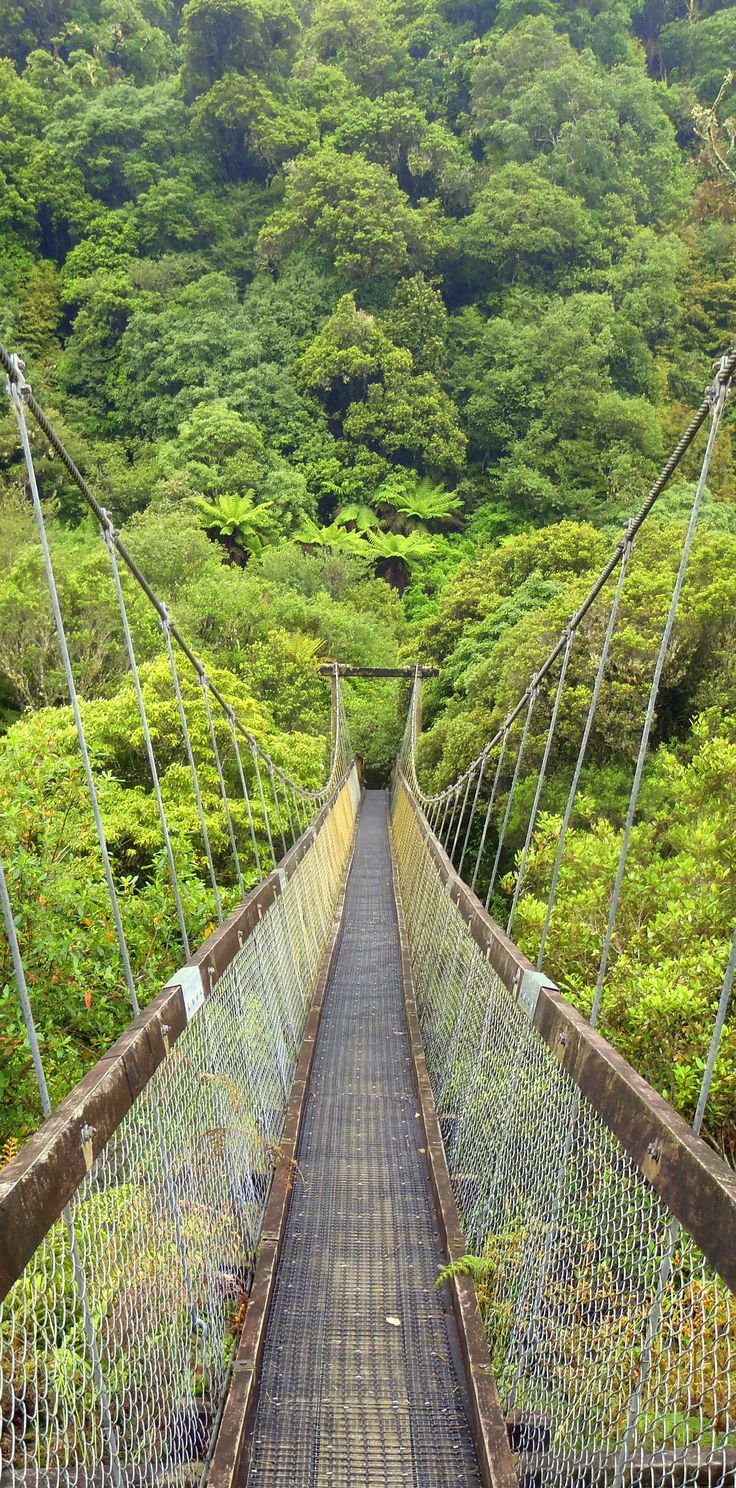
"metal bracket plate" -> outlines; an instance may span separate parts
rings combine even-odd
[[[518,996],[518,1003],[531,1021],[534,1019],[540,991],[542,987],[550,988],[555,991],[559,990],[547,975],[534,969],[527,969],[522,976]]]
[[[169,979],[164,990],[176,987],[181,987],[188,1024],[204,1004],[205,998],[200,970],[195,966],[185,966],[179,970]]]

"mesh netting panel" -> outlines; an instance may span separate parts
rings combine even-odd
[[[510,1421],[521,1480],[558,1484],[733,1484],[736,1461],[736,1308],[733,1297],[564,1070],[486,960],[448,896],[403,786],[394,801],[393,829],[424,1043],[454,1188],[469,1251],[484,1259],[477,1281],[502,1403]]]
[[[110,1140],[59,1222],[51,1230],[0,1309],[0,1465],[3,1484],[93,1485],[196,1483],[204,1464],[247,1289],[308,1005],[330,927],[355,820],[357,784],[354,776],[340,794],[315,841]]]

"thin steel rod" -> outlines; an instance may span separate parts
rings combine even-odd
[[[136,1017],[140,1010],[124,928],[93,774],[86,739],[50,552],[25,417],[23,398],[16,383],[11,383],[11,399],[17,418],[38,534],[42,552],[45,573],[69,697],[89,796],[101,853],[104,873],[113,916],[126,986],[133,1013]]]
[[[502,767],[505,756],[509,733],[507,729],[503,734],[498,758],[486,811],[480,840],[470,887],[474,891],[490,825]]]
[[[458,874],[462,876],[462,869],[471,833],[478,801],[484,777],[489,750],[485,750],[482,756],[480,768],[477,776],[474,796],[459,862],[457,868]]]
[[[614,929],[617,917],[632,831],[661,679],[687,569],[713,451],[728,390],[728,383],[722,382],[714,386],[711,425],[686,535],[653,675],[631,791],[600,961],[590,1020],[593,1026],[597,1026]]]
[[[153,746],[146,709],[118,566],[109,517],[105,512],[101,532],[110,560],[115,591],[118,604],[126,651],[133,681],[139,715],[143,731],[144,741],[169,871],[180,934],[186,958],[190,956],[190,945],[178,880],[178,876]]]
[[[9,394],[14,405],[18,399],[27,407],[100,525],[104,526],[106,514],[71,456],[46,416],[25,378],[22,361],[0,344],[0,364],[7,374]],[[157,612],[161,621],[166,617],[166,607],[155,592],[119,535],[115,533],[113,538],[117,554]],[[173,621],[169,621],[171,636],[199,676],[204,672],[204,666]],[[327,785],[320,790],[313,790],[291,782],[299,793],[313,800],[321,798],[332,783],[334,776],[334,766]],[[260,751],[267,763],[269,758],[236,716],[236,727],[241,734]],[[230,705],[214,683],[208,682],[210,692],[225,713]]]
[[[196,764],[184,706],[179,677],[169,631],[169,624],[168,620],[162,620],[161,624],[177,705],[192,783],[198,818],[206,856],[218,921],[222,923],[223,916],[221,900],[216,876]]]
[[[237,879],[241,894],[244,890],[244,883],[226,786],[217,739],[211,712],[208,695],[208,687],[206,675],[202,672],[199,676],[199,683],[202,694],[211,746],[214,758],[227,829],[236,870]]]
[[[274,803],[279,831],[281,837],[284,856],[288,849],[286,836],[284,828],[281,806],[275,782],[275,771],[272,762],[268,769]]]
[[[26,978],[7,886],[7,882],[3,864],[0,859],[0,899],[8,944],[10,949],[17,989],[30,1050],[44,1118],[51,1114],[52,1106],[47,1083],[32,1009],[28,993]]]
[[[501,828],[491,877],[485,901],[485,908],[488,908],[492,895],[503,849],[515,792],[523,761],[530,723],[537,695],[537,686],[535,682],[530,691],[527,710],[511,783]]]
[[[549,726],[543,756],[537,778],[536,786],[511,906],[507,924],[507,935],[511,936],[515,915],[524,881],[529,851],[536,825],[540,802],[552,746],[556,732],[558,717],[572,649],[574,643],[576,632],[570,629],[564,652]]]
[[[450,859],[454,860],[459,835],[467,806],[468,798],[472,777],[468,775],[468,779],[463,797],[461,809],[459,815],[451,849],[449,852]]]
[[[736,370],[736,350],[731,350],[720,359],[715,379],[706,391],[706,395],[635,516],[629,521],[624,537],[633,540],[674,473],[711,411],[713,387],[726,391]],[[541,683],[564,649],[567,631],[571,628],[577,629],[621,561],[624,539],[622,538],[586,596],[536,673],[536,683]],[[494,748],[504,730],[518,718],[529,698],[531,683],[487,745]],[[424,805],[433,799],[442,799],[464,781],[468,772],[473,770],[481,758],[480,753],[466,771],[434,798],[422,793],[417,783],[417,794]]]
[[[696,1135],[700,1134],[711,1086],[714,1069],[724,1028],[736,975],[736,928],[733,935],[729,960],[724,978],[701,1085],[697,1107],[693,1123],[693,1129]]]
[[[633,544],[633,540],[626,538],[624,549],[602,649],[575,767],[569,791],[557,846],[545,917],[537,960],[537,970],[542,970],[551,920],[555,905],[558,883],[566,840],[589,742],[619,611],[624,581]]]
[[[273,868],[277,866],[277,861],[267,809],[259,763],[258,752],[254,745],[251,746],[254,763],[258,791],[269,848]]]
[[[228,714],[228,723],[230,728],[233,747],[241,783],[241,787],[246,808],[250,835],[256,869],[259,881],[263,876],[249,793],[247,788],[233,711],[231,709]]]

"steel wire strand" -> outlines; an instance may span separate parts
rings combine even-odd
[[[141,684],[113,540],[113,529],[107,513],[103,513],[101,528],[102,536],[109,556],[127,656],[132,678],[161,830],[174,899],[177,918],[185,959],[189,958],[190,946],[167,815],[161,790],[160,779],[150,729],[147,710]]]
[[[485,815],[473,872],[471,879],[470,887],[474,892],[478,876],[492,817],[499,782],[509,736],[509,730],[504,730],[501,740],[501,745]],[[488,746],[489,753],[492,746]]]
[[[538,694],[538,686],[535,679],[530,690],[528,704],[523,729],[501,827],[499,834],[496,853],[484,905],[488,909],[494,889],[503,850],[514,798],[524,757],[531,720]]]
[[[571,654],[576,632],[571,629],[568,634],[558,681],[552,713],[546,739],[543,756],[537,776],[535,791],[529,818],[511,906],[507,922],[506,933],[511,937],[514,919],[524,881],[528,856],[537,821],[538,812],[552,746],[554,741],[562,698]]]
[[[275,772],[272,762],[268,767],[268,773],[278,829],[282,844],[283,854],[286,855],[288,848],[280,801],[276,787],[275,780]]]
[[[96,785],[92,768],[59,598],[24,412],[23,399],[16,383],[10,382],[10,396],[18,423],[36,525],[40,543],[45,574],[68,693],[70,701],[85,779],[101,854],[104,874],[114,922],[125,982],[133,1014],[137,1016],[140,1009],[116,886],[114,880],[106,834],[102,819]]]
[[[278,860],[276,855],[267,808],[259,762],[259,757],[255,742],[251,740],[251,751],[253,759],[259,797],[273,868],[276,868]]]
[[[199,674],[199,681],[206,717],[208,732],[215,765],[228,836],[235,865],[236,875],[241,895],[244,890],[244,883],[225,779],[208,695],[208,681],[203,669]]]
[[[537,683],[541,683],[564,649],[569,628],[577,629],[621,562],[626,541],[632,542],[672,477],[712,409],[715,389],[728,391],[736,369],[736,350],[730,350],[719,359],[714,380],[707,388],[704,398],[636,514],[627,523],[625,532],[585,597],[535,674]],[[416,732],[414,728],[411,736],[409,760],[406,771],[424,810],[432,801],[442,801],[464,783],[467,777],[481,762],[482,750],[456,780],[435,795],[422,792],[417,778],[415,760]],[[519,717],[528,701],[532,683],[527,687],[485,748],[494,747],[506,729]]]
[[[615,590],[580,744],[567,799],[557,846],[537,961],[537,969],[541,971],[555,903],[562,860],[579,784],[597,708],[619,611],[624,582],[633,545],[633,539],[626,538]]]
[[[459,814],[458,822],[452,844],[452,850],[451,857],[455,860],[455,854],[458,849],[458,841],[465,818],[465,811],[467,811],[468,799],[470,795],[470,787],[473,782],[473,777],[468,774],[468,782],[465,788],[465,794],[462,800],[462,810]],[[468,825],[464,837],[461,841],[467,842],[467,836],[471,826],[473,826],[473,814],[483,775],[483,767],[486,761],[485,751],[483,751],[482,758],[477,769],[476,788],[473,798],[473,808],[468,819]],[[462,850],[460,863],[462,860],[462,856],[464,856],[464,850]],[[459,872],[459,862],[458,864],[458,874]]]
[[[687,570],[713,452],[729,387],[729,382],[717,378],[713,384],[709,405],[711,412],[711,425],[694,498],[689,522],[654,669],[636,763],[613,888],[590,1018],[592,1026],[597,1025],[615,925],[620,901],[632,832],[661,680]]]
[[[464,793],[460,787],[456,794],[456,800],[448,830],[445,846],[449,859],[453,859],[457,837],[460,829],[472,779],[469,775],[466,783]]]
[[[9,396],[14,407],[28,408],[100,526],[104,528],[107,514],[43,411],[24,375],[24,364],[19,357],[10,353],[0,342],[0,365],[7,374]],[[204,666],[177,626],[167,615],[166,606],[159,597],[120,537],[116,532],[113,539],[117,554],[157,612],[161,622],[168,618],[170,635],[198,675],[205,672]],[[290,782],[301,796],[323,805],[337,781],[335,752],[325,785],[319,788],[304,787],[294,780]],[[273,766],[273,760],[235,714],[235,725],[239,732],[261,755],[267,765]],[[216,684],[208,679],[207,688],[226,717],[230,705]]]
[[[210,841],[201,793],[198,771],[192,745],[175,657],[171,643],[168,617],[160,622],[173,685],[191,779],[198,819],[202,836],[215,905],[218,923],[222,924],[223,916],[221,900],[214,865]]]
[[[262,868],[256,833],[250,797],[247,787],[233,711],[231,709],[228,714],[228,723],[230,730],[232,744],[241,784],[241,788],[246,809],[250,837],[256,871],[258,879],[262,878]]]

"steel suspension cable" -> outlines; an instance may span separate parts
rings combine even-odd
[[[24,375],[24,365],[20,358],[12,354],[0,343],[0,365],[7,374],[9,395],[14,406],[28,409],[101,527],[104,527],[107,514],[46,416]],[[160,622],[167,618],[166,606],[157,594],[118,533],[113,533],[113,540],[117,554],[158,614]],[[174,622],[168,618],[170,637],[186,657],[195,672],[200,674],[206,669]],[[335,759],[324,787],[314,789],[302,786],[296,781],[290,782],[301,796],[321,805],[335,781]],[[268,754],[236,716],[235,725],[239,732],[259,753],[267,764],[274,765]],[[231,706],[216,684],[208,678],[206,686],[225,716]]]
[[[450,858],[454,860],[459,835],[462,825],[467,805],[470,788],[473,778],[469,775],[463,796],[462,805],[459,814],[451,849],[449,851]]]
[[[251,749],[255,771],[260,803],[273,867],[277,866],[277,861],[266,803],[259,763],[258,751],[255,745],[255,741],[251,741]]]
[[[10,951],[23,1019],[30,1049],[44,1119],[51,1114],[52,1106],[30,999],[24,967],[3,864],[0,859],[0,898],[6,935]]]
[[[247,788],[233,710],[231,708],[228,714],[228,723],[230,730],[232,744],[240,779],[242,792],[247,814],[251,843],[257,875],[260,880],[262,874],[261,861],[255,829],[249,792]]]
[[[727,381],[715,379],[711,400],[711,426],[683,547],[651,683],[644,724],[642,731],[614,884],[610,900],[608,917],[590,1019],[592,1025],[596,1026],[599,1016],[604,982],[608,966],[613,934],[617,917],[632,832],[661,680],[680,598],[686,574],[714,447],[729,387]]]
[[[568,629],[577,629],[621,562],[625,540],[632,542],[709,416],[713,405],[714,389],[728,389],[736,369],[736,350],[731,350],[720,358],[713,383],[707,388],[704,398],[636,514],[627,524],[625,533],[568,624],[535,674],[537,683],[541,683],[564,650]],[[481,762],[482,750],[456,780],[435,795],[423,792],[416,776],[414,752],[416,745],[416,731],[412,739],[411,757],[408,764],[408,774],[420,803],[425,809],[432,800],[442,801],[459,787]],[[488,743],[488,747],[494,747],[506,729],[520,716],[529,700],[531,682]]]
[[[171,644],[168,616],[161,624],[182,731],[185,748],[191,776],[196,808],[205,851],[215,904],[218,923],[222,923],[223,916],[222,907],[202,798],[197,768],[192,746],[175,658]]]
[[[244,887],[244,883],[239,856],[218,744],[209,702],[207,678],[203,668],[199,675],[199,683],[202,695],[211,747],[215,764],[228,835],[235,865],[237,881],[242,894]]]
[[[491,899],[501,858],[515,793],[524,756],[531,720],[538,694],[538,686],[535,680],[530,690],[527,709],[521,738],[517,755],[501,828],[499,835],[496,854],[487,893],[484,903],[487,910]]]
[[[167,816],[163,799],[145,702],[135,653],[112,535],[113,529],[106,512],[101,530],[104,542],[109,555],[126,650],[142,727],[145,747],[170,876],[180,934],[186,960],[190,954],[190,947]]]
[[[541,971],[552,916],[555,906],[558,882],[565,845],[596,712],[601,689],[606,671],[611,644],[619,611],[624,581],[630,556],[633,549],[633,540],[627,537],[624,541],[617,582],[583,732],[564,812],[556,853],[537,961],[537,969]]]
[[[570,629],[564,652],[542,761],[538,772],[534,797],[530,814],[512,901],[507,924],[506,933],[511,936],[515,915],[524,881],[527,860],[537,820],[541,796],[552,746],[555,736],[561,701],[576,631]]]
[[[114,922],[125,982],[134,1017],[140,1010],[128,947],[116,888],[113,876],[106,834],[102,820],[96,786],[92,769],[61,609],[26,423],[22,396],[16,383],[11,381],[10,394],[18,423],[37,530],[41,547],[46,580],[50,596],[55,627],[83,766],[83,770],[101,853],[104,874]]]
[[[482,831],[470,886],[474,891],[490,825],[509,735],[509,729],[504,729],[501,741],[501,746],[485,815]],[[492,746],[488,745],[489,753]]]
[[[478,771],[474,796],[457,870],[459,875],[462,875],[462,869],[469,842],[478,801],[484,778],[489,749],[487,746],[482,755],[480,767]]]

